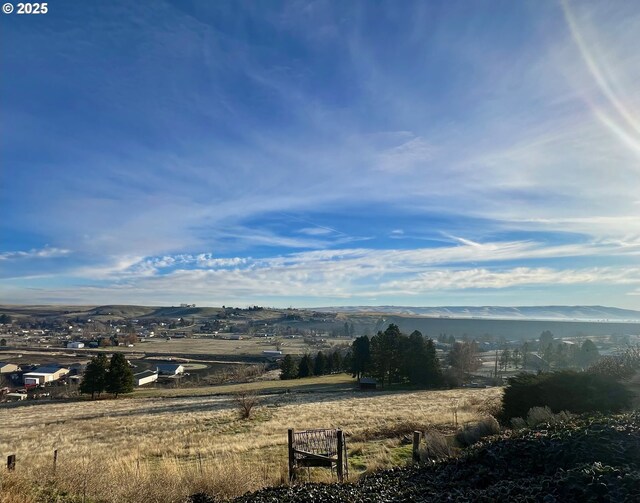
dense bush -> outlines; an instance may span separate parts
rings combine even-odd
[[[503,396],[503,409],[501,417],[505,422],[515,417],[525,417],[530,409],[534,407],[549,407],[552,411],[557,413],[563,411],[578,413],[593,412],[617,412],[625,409],[630,406],[632,395],[622,384],[610,377],[591,373],[568,371],[557,372],[536,375],[528,374],[521,374],[510,379]]]

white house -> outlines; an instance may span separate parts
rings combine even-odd
[[[159,375],[178,375],[184,373],[184,369],[183,365],[179,364],[157,364],[157,371]]]
[[[158,373],[150,370],[147,370],[142,372],[134,374],[134,378],[136,386],[142,386],[149,383],[156,382],[158,378]]]
[[[74,342],[70,342],[67,344],[67,348],[80,349],[85,347],[85,345],[83,342],[77,341],[72,341]]]

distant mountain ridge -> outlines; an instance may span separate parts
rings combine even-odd
[[[575,320],[586,321],[640,321],[640,311],[602,306],[518,306],[514,307],[494,306],[451,306],[429,307],[399,306],[339,306],[335,307],[320,307],[315,310],[340,313],[374,313],[447,318],[471,318],[525,320],[562,320],[571,321]]]

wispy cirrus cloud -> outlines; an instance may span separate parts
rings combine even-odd
[[[12,251],[0,252],[0,260],[4,261],[17,260],[36,259],[60,257],[65,256],[71,253],[71,250],[52,247],[46,247],[39,249],[33,249],[26,251]]]

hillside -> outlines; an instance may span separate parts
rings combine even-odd
[[[379,472],[363,478],[354,484],[304,484],[291,487],[270,488],[235,499],[234,503],[311,502],[409,502],[542,501],[546,503],[575,501],[584,502],[623,502],[640,501],[640,412],[612,417],[584,418],[562,425],[504,435],[477,445],[461,458],[433,465],[428,464]],[[202,503],[214,500],[202,496],[191,499],[195,502]]]
[[[634,322],[640,321],[640,311],[601,306],[524,306],[514,307],[492,306],[452,306],[430,307],[388,306],[346,306],[344,307],[329,307],[317,308],[322,311],[346,313],[373,313],[450,318],[472,318],[495,319],[524,320],[555,320],[605,322],[609,321]]]

